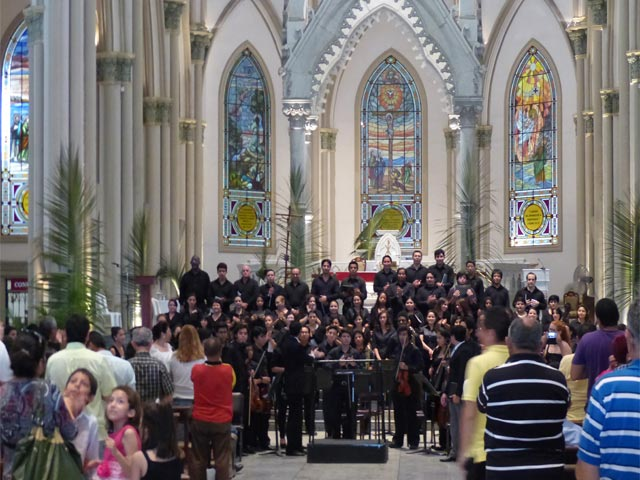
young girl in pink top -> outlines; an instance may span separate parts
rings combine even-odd
[[[97,470],[98,480],[115,480],[128,478],[133,454],[141,449],[141,442],[138,430],[140,424],[142,411],[141,401],[137,392],[127,386],[118,386],[113,390],[106,409],[107,426],[110,433],[105,442],[105,451],[103,459]]]

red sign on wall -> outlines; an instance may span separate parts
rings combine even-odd
[[[12,293],[23,292],[28,292],[29,283],[27,278],[9,278],[8,281],[8,286],[7,291]]]

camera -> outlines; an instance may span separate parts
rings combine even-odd
[[[547,334],[547,344],[556,344],[557,342],[557,335],[558,333],[554,331],[549,331]]]

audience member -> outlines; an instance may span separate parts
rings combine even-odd
[[[136,385],[135,374],[131,365],[127,360],[115,356],[108,350],[106,350],[106,344],[102,335],[92,330],[89,335],[87,343],[87,348],[103,356],[105,359],[113,375],[117,385],[127,385],[134,389]]]
[[[135,356],[130,361],[135,373],[137,390],[143,402],[154,402],[158,399],[165,399],[170,400],[173,393],[173,385],[168,371],[164,363],[157,359],[152,357],[149,352],[151,347],[152,339],[152,333],[147,327],[142,327],[135,330],[131,342],[136,352]]]

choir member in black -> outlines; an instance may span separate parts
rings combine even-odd
[[[214,324],[213,328],[215,336],[220,339],[223,345],[222,352],[222,361],[231,365],[236,376],[236,383],[234,387],[234,391],[242,393],[246,398],[248,395],[248,374],[244,357],[242,351],[229,341],[231,335],[227,325],[224,321],[219,321]]]
[[[305,378],[304,392],[303,396],[305,428],[307,433],[312,436],[315,434],[315,406],[316,394],[315,375],[313,375],[309,378]],[[320,353],[316,345],[312,344],[311,339],[311,333],[308,325],[302,325],[298,337],[300,344],[304,347],[306,352],[311,355],[315,359],[320,357]]]
[[[330,325],[325,328],[324,338],[318,345],[318,350],[317,359],[328,359],[328,355],[330,351],[340,346],[339,338],[340,328],[334,325]],[[323,416],[325,420],[325,431],[328,438],[333,438],[335,424],[330,422],[331,414],[330,392],[326,391],[323,391]]]
[[[377,360],[381,360],[386,357],[387,348],[391,340],[395,335],[395,331],[392,325],[387,312],[381,312],[373,327],[372,344],[374,355]]]
[[[223,312],[227,314],[236,294],[233,284],[227,279],[227,264],[221,261],[217,266],[217,272],[218,276],[215,280],[211,282],[209,292],[209,298],[211,302],[215,301],[219,301]]]
[[[200,321],[204,316],[202,310],[198,307],[196,294],[192,292],[186,296],[186,305],[184,308],[182,315],[182,324],[185,325],[189,324],[193,326],[197,329],[201,328]]]
[[[295,316],[295,314],[291,310],[287,308],[286,303],[286,298],[282,295],[278,295],[275,300],[275,309],[273,312],[277,320],[286,320],[287,316],[291,313]]]
[[[436,284],[436,279],[435,275],[432,271],[428,271],[424,285],[417,289],[414,300],[415,300],[419,310],[424,314],[430,309],[432,309],[436,306],[437,300],[446,296],[444,289]]]
[[[326,357],[331,350],[340,345],[340,341],[338,339],[340,332],[340,328],[334,325],[330,325],[326,327],[324,340],[318,345],[318,347],[322,355],[321,358]]]
[[[447,375],[447,367],[450,354],[450,341],[451,335],[449,329],[445,327],[440,327],[437,331],[436,341],[437,345],[432,354],[432,363],[429,369],[429,377],[430,381],[436,390],[441,393],[446,383]],[[439,430],[439,442],[438,450],[445,450],[447,447],[447,426],[449,419],[448,407],[442,405],[439,397],[432,396],[430,400],[430,418],[438,424]]]
[[[288,409],[288,416],[286,424],[286,454],[290,456],[304,455],[302,440],[303,410],[305,377],[304,367],[313,363],[313,356],[307,352],[306,346],[301,342],[300,335],[303,326],[298,322],[291,324],[289,335],[283,338],[280,347],[284,369],[284,388]],[[308,344],[308,329],[305,338]]]
[[[322,273],[312,281],[311,294],[316,296],[318,300],[317,308],[320,310],[322,318],[327,315],[330,301],[339,299],[340,293],[340,288],[338,280],[333,275],[331,272],[332,263],[330,259],[322,259],[321,266]]]
[[[213,300],[211,306],[211,312],[210,319],[215,323],[222,322],[227,323],[228,317],[223,312],[222,300]]]
[[[178,311],[178,300],[174,298],[168,300],[168,312],[165,313],[165,316],[171,327],[173,332],[176,326],[183,326],[181,315]]]
[[[355,294],[352,299],[352,305],[346,311],[343,307],[343,311],[347,324],[351,325],[355,325],[355,321],[356,317],[360,316],[364,324],[369,324],[369,311],[364,307],[363,303],[362,296],[358,294]]]
[[[191,269],[183,275],[180,281],[180,303],[185,307],[189,296],[192,292],[196,295],[197,305],[203,311],[207,306],[210,284],[210,278],[207,272],[200,269],[200,258],[195,255],[191,259]]]
[[[259,289],[259,294],[265,299],[265,309],[275,312],[276,307],[276,298],[285,293],[284,288],[276,283],[275,271],[272,269],[267,269],[265,272],[265,283]]]
[[[344,316],[340,314],[339,307],[337,300],[332,300],[329,305],[329,314],[324,318],[323,323],[326,325],[333,324],[337,324],[342,328],[346,327],[347,323]]]
[[[519,293],[525,300],[527,307],[532,307],[536,309],[538,313],[545,310],[547,307],[547,302],[544,293],[536,287],[537,278],[536,274],[530,271],[526,276],[526,285]]]
[[[492,282],[490,286],[486,288],[484,294],[486,299],[488,296],[492,301],[494,306],[498,306],[509,307],[509,291],[501,283],[503,276],[501,269],[494,269],[492,272]]]
[[[310,294],[306,300],[304,307],[299,316],[299,319],[302,324],[306,324],[308,321],[308,317],[309,313],[314,312],[322,322],[322,314],[318,307],[318,301],[316,295]]]
[[[408,297],[405,302],[403,311],[409,321],[409,325],[417,331],[421,329],[425,323],[425,319],[422,313],[418,310],[414,300],[412,297]]]
[[[352,397],[352,387],[354,379],[354,371],[362,366],[353,360],[361,359],[361,355],[351,346],[351,332],[345,329],[341,332],[340,339],[341,344],[331,350],[327,356],[327,360],[340,360],[327,364],[333,371],[333,377],[327,400],[328,406],[325,412],[325,424],[330,426],[331,437],[335,439],[355,439],[355,419],[356,403]]]
[[[445,253],[443,249],[438,249],[434,251],[434,256],[436,263],[429,267],[429,271],[433,272],[436,280],[436,285],[444,289],[445,293],[449,291],[453,285],[455,277],[452,267],[444,263],[445,257]]]
[[[362,278],[358,276],[358,263],[352,260],[348,265],[349,276],[342,281],[340,288],[340,295],[343,301],[343,313],[347,311],[352,305],[352,300],[355,295],[361,295],[362,300],[366,300],[367,296],[366,283]]]
[[[388,296],[386,292],[381,292],[378,297],[374,305],[371,310],[370,315],[370,322],[375,323],[382,312],[387,312],[389,319],[393,318],[393,312],[389,305]]]
[[[319,347],[325,339],[325,328],[321,324],[320,320],[316,312],[313,311],[308,314],[306,323],[302,323],[308,327],[310,332],[310,341],[313,347]]]
[[[294,312],[296,315],[300,315],[303,311],[303,307],[309,294],[309,288],[307,284],[300,279],[300,269],[296,267],[291,269],[291,281],[285,285],[285,297],[289,306]]]
[[[422,252],[419,250],[415,250],[412,255],[413,263],[406,269],[407,277],[407,281],[413,285],[415,290],[423,284],[425,280],[426,274],[428,269],[422,265]]]
[[[467,260],[466,265],[467,279],[469,284],[474,291],[475,292],[477,301],[479,302],[483,299],[484,295],[484,284],[482,279],[477,273],[476,266],[476,262],[473,260]]]
[[[395,432],[390,448],[402,448],[406,433],[409,449],[417,449],[419,444],[419,432],[416,411],[420,406],[420,387],[414,378],[414,374],[421,372],[423,368],[422,354],[410,340],[411,335],[407,326],[403,325],[398,327],[398,342],[389,356],[396,362],[396,384],[392,394],[394,409]]]
[[[250,266],[246,264],[242,266],[241,273],[241,278],[234,282],[234,288],[237,296],[240,296],[242,300],[242,305],[245,310],[252,310],[255,306],[255,301],[259,294],[259,286],[256,280],[251,277],[251,270]]]
[[[395,271],[391,269],[392,262],[392,258],[388,255],[384,255],[382,259],[383,269],[376,273],[373,286],[374,290],[378,295],[382,292],[387,292],[391,284],[397,281],[397,275]]]
[[[252,346],[252,356],[250,364],[249,372],[253,382],[251,386],[251,421],[249,431],[249,445],[257,450],[264,450],[269,449],[270,440],[268,434],[269,417],[271,405],[266,400],[268,397],[271,380],[270,374],[269,361],[266,353],[267,343],[269,339],[265,328],[261,326],[256,326],[251,330]]]
[[[469,286],[466,272],[459,271],[456,275],[456,284],[449,290],[448,297],[450,303],[452,303],[459,299],[465,299],[469,305],[473,310],[477,305],[477,298],[474,289]]]
[[[389,289],[387,291],[389,303],[393,311],[394,315],[396,315],[404,309],[404,305],[407,299],[414,296],[415,292],[414,286],[407,279],[407,272],[405,268],[402,267],[397,269],[397,281],[391,284]]]

